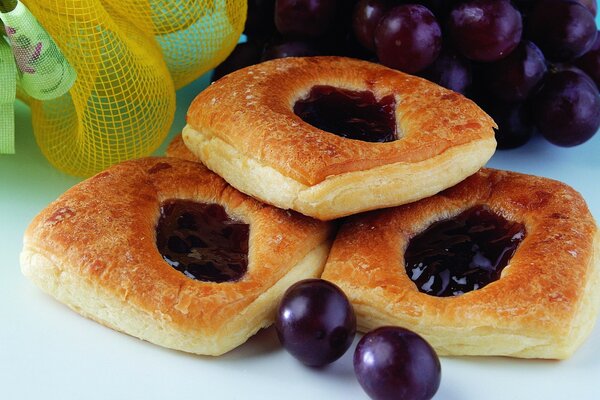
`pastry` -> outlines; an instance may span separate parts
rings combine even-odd
[[[171,141],[168,145],[165,154],[168,157],[172,157],[190,161],[199,162],[198,157],[193,154],[187,147],[184,142],[181,134],[177,134]]]
[[[189,108],[183,138],[188,148],[207,166],[239,190],[265,202],[284,209],[291,209],[322,220],[328,220],[364,211],[408,203],[434,194],[461,181],[484,165],[495,151],[494,122],[470,100],[425,80],[372,63],[340,57],[304,57],[272,60],[231,73],[213,84],[198,95]]]
[[[359,329],[366,331],[382,325],[398,325],[415,331],[425,337],[441,355],[499,355],[516,357],[562,359],[571,355],[592,330],[600,306],[599,238],[596,225],[583,199],[575,190],[557,181],[505,171],[483,169],[459,184],[432,197],[407,205],[351,217],[342,225],[333,245],[323,276],[343,289],[355,307]]]
[[[38,286],[79,313],[112,328],[165,347],[198,354],[219,355],[241,344],[261,328],[271,324],[279,297],[294,281],[320,275],[330,246],[330,224],[260,203],[236,190],[200,164],[172,158],[146,158],[117,165],[73,187],[39,214],[26,230],[21,258],[22,272]]]

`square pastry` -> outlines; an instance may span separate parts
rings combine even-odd
[[[459,184],[434,196],[411,204],[351,217],[342,225],[333,245],[323,276],[343,289],[355,307],[359,328],[365,331],[384,325],[400,325],[423,335],[441,355],[499,355],[516,357],[561,359],[570,356],[589,334],[594,326],[600,303],[599,239],[595,222],[582,198],[575,190],[557,181],[510,172],[484,169]]]
[[[201,164],[172,158],[147,158],[119,164],[73,187],[35,217],[25,233],[21,262],[23,273],[42,289],[81,314],[112,328],[165,347],[200,354],[219,355],[239,345],[260,329],[272,323],[276,306],[282,293],[294,282],[321,274],[330,246],[330,225],[298,214],[265,205],[237,191]]]
[[[220,79],[199,94],[190,106],[187,115],[187,124],[182,133],[186,145],[199,160],[239,190],[266,203],[323,220],[329,220],[365,211],[404,204],[432,195],[459,182],[474,173],[488,161],[496,147],[493,120],[469,99],[425,80],[374,63],[341,57],[293,57],[268,61],[236,71]]]

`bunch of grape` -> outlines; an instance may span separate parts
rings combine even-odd
[[[596,0],[288,0],[250,0],[245,33],[248,41],[237,46],[229,58],[216,69],[213,80],[242,67],[270,59],[293,56],[338,55],[366,59],[405,72],[421,76],[473,99],[496,120],[499,126],[496,136],[499,148],[513,148],[525,144],[536,131],[556,145],[568,147],[583,143],[592,137],[600,126],[600,39],[595,22],[597,7]]]

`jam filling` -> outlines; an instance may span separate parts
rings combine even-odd
[[[346,138],[371,142],[389,142],[397,139],[395,114],[396,104],[393,95],[386,96],[378,101],[371,91],[355,91],[337,88],[331,86],[319,85],[312,87],[306,98],[298,100],[294,105],[294,113],[307,123],[317,128],[337,135]]]
[[[157,228],[157,247],[166,262],[174,268],[193,279],[217,283],[235,281],[239,280],[247,271],[248,257],[249,225],[230,218],[222,206],[215,204],[207,204],[184,200],[171,200],[161,204],[161,213]]]
[[[508,221],[485,206],[476,206],[450,219],[436,222],[423,232],[411,239],[405,254],[405,265],[407,274],[421,292],[431,295],[443,297],[460,295],[470,291],[479,289],[500,278],[501,271],[507,265],[526,233],[523,224]]]

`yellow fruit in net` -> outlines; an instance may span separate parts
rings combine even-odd
[[[88,176],[120,161],[148,155],[160,145],[168,133],[175,111],[175,89],[187,84],[220,63],[233,49],[243,29],[247,8],[246,0],[23,0],[26,5],[52,37],[78,75],[69,93],[56,99],[42,101],[26,98],[31,107],[35,137],[43,153],[53,165],[71,175]]]

